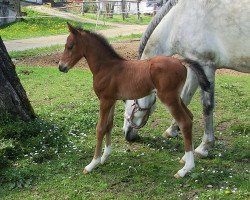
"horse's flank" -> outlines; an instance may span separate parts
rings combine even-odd
[[[119,62],[117,61],[112,61],[115,67],[111,71],[109,67],[111,63],[106,66],[100,66],[100,72],[94,75],[94,86],[96,94],[100,99],[102,94],[107,98],[113,97],[112,98],[128,100],[126,99],[135,99],[143,97],[149,94],[155,87],[158,90],[174,90],[181,87],[180,85],[176,85],[175,83],[184,83],[186,76],[186,68],[181,64],[179,60],[168,57],[159,56],[154,58],[143,61],[128,61],[124,60]],[[163,73],[165,77],[164,80],[157,80],[159,76],[163,76]],[[173,67],[175,72],[174,74],[166,72],[174,70]],[[110,95],[108,91],[113,91]],[[104,90],[108,92],[103,93]],[[180,67],[176,67],[177,64]],[[159,82],[164,81],[164,83]],[[165,65],[167,62],[167,66]]]

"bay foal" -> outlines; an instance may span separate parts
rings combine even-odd
[[[64,52],[59,63],[59,68],[61,72],[66,72],[76,64],[82,57],[86,58],[90,69],[93,75],[93,86],[96,94],[100,101],[99,119],[96,128],[96,147],[93,159],[84,169],[84,173],[90,173],[100,162],[102,165],[111,153],[111,132],[113,124],[114,109],[116,100],[120,100],[137,99],[145,96],[151,93],[156,88],[157,94],[162,103],[164,103],[177,122],[184,137],[185,154],[181,160],[186,163],[183,168],[176,173],[175,177],[182,177],[194,167],[194,159],[192,145],[192,114],[184,104],[180,98],[180,93],[185,82],[187,74],[187,70],[180,60],[171,57],[159,56],[146,60],[127,60],[118,55],[115,51],[102,36],[89,31],[74,27],[68,23],[70,34],[67,39]],[[105,135],[106,137],[106,143],[103,155],[101,157],[102,149],[102,142]]]

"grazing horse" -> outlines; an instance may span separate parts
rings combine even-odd
[[[171,57],[159,56],[145,60],[127,60],[118,55],[115,51],[103,37],[95,33],[89,31],[74,27],[68,23],[70,35],[68,36],[64,51],[59,64],[59,70],[63,72],[67,72],[84,56],[93,75],[93,88],[100,102],[99,118],[96,129],[96,147],[93,159],[90,164],[85,167],[84,173],[90,172],[100,163],[104,163],[107,158],[111,153],[111,132],[113,124],[114,109],[116,100],[123,100],[140,98],[150,94],[156,88],[157,94],[162,103],[167,107],[174,118],[177,122],[184,136],[184,142],[185,154],[182,159],[185,163],[184,167],[176,173],[175,177],[182,177],[194,167],[194,160],[192,146],[192,114],[182,102],[180,95],[181,91],[186,79],[187,70],[180,60]],[[184,61],[192,65],[193,70],[200,75],[199,83],[203,89],[208,91],[210,86],[205,74],[196,63],[190,60]],[[106,135],[106,143],[103,155],[101,156],[103,136]]]
[[[214,143],[213,117],[214,97],[215,72],[217,68],[227,68],[246,73],[250,73],[250,42],[249,38],[250,34],[250,0],[240,0],[242,1],[229,0],[169,0],[162,8],[153,19],[142,37],[139,49],[139,58],[146,59],[158,55],[164,55],[169,56],[177,54],[183,57],[196,61],[205,73],[211,85],[210,91],[206,92],[201,88],[205,129],[201,144],[194,150],[198,155],[202,157],[208,156],[208,150]],[[155,94],[153,93],[146,97],[135,101],[131,100],[127,101],[126,100],[123,131],[127,140],[132,140],[138,137],[138,129],[142,127],[146,123],[148,116],[153,110],[151,107],[155,100]],[[183,102],[188,106],[198,86],[197,78],[193,71],[188,68],[187,79],[182,91],[181,96]],[[179,128],[174,119],[172,125],[163,134],[164,137],[175,137],[178,133]],[[144,109],[137,109],[139,107]]]

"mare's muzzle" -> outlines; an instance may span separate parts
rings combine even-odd
[[[62,72],[66,73],[70,70],[69,69],[66,65],[59,63],[59,70]]]
[[[140,137],[137,132],[136,130],[131,127],[130,126],[126,132],[124,130],[125,139],[129,142],[131,142],[136,141],[140,139]]]

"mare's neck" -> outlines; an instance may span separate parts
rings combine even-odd
[[[84,38],[84,43],[87,44],[85,52],[85,56],[84,56],[86,59],[90,69],[93,74],[93,75],[97,74],[100,70],[107,66],[111,67],[112,65],[107,64],[115,60],[122,60],[124,59],[114,55],[113,55],[112,51],[109,48],[102,44],[102,42],[98,40],[95,36],[90,35],[86,35],[86,38]]]

